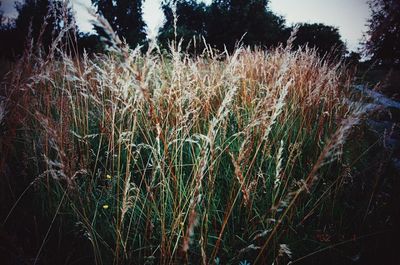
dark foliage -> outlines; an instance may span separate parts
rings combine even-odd
[[[3,41],[0,41],[0,58],[4,58],[11,59],[16,52],[15,49],[16,42],[15,39],[16,33],[13,27],[13,24],[9,23],[5,24],[2,24],[0,28],[0,39]]]
[[[2,57],[12,58],[21,55],[28,41],[35,45],[38,51],[47,51],[52,42],[60,33],[66,25],[71,25],[72,20],[73,18],[71,9],[64,2],[53,0],[27,0],[22,3],[17,1],[16,8],[18,12],[18,16],[12,24],[3,25],[0,32],[0,36],[3,41],[0,48]],[[73,27],[71,31],[75,30]]]
[[[268,1],[262,0],[215,0],[208,6],[202,3],[191,0],[189,1],[179,1],[176,3],[177,27],[177,40],[183,38],[185,45],[195,36],[204,36],[209,43],[214,47],[220,50],[224,50],[225,48],[229,51],[233,50],[238,41],[246,45],[257,45],[270,47],[285,41],[289,35],[290,30],[285,27],[285,22],[283,18],[275,15],[267,8]],[[174,19],[172,9],[174,1],[167,1],[163,6],[166,22],[160,33],[159,40],[164,44],[175,38],[174,33]]]
[[[3,21],[3,12],[0,10],[0,27],[2,25]],[[2,3],[0,1],[0,8],[1,8]]]
[[[104,52],[104,45],[101,41],[99,36],[95,34],[83,33],[79,33],[78,38],[78,44],[79,52],[82,53],[85,51],[89,54],[98,53]]]
[[[190,42],[189,52],[201,51],[204,47],[202,36],[216,49],[232,51],[240,40],[243,45],[272,47],[285,42],[290,34],[291,28],[285,26],[285,20],[271,12],[268,8],[268,0],[215,0],[209,5],[192,0],[181,0],[177,1],[167,0],[162,3],[166,21],[160,32],[158,39],[162,47],[167,47],[169,40],[183,40],[183,47],[186,48]],[[42,47],[47,48],[60,31],[64,24],[63,19],[66,13],[69,20],[73,19],[70,10],[57,1],[51,0],[28,0],[23,4],[18,4],[17,9],[20,14],[13,25],[3,26],[0,34],[2,39],[9,40],[1,43],[1,51],[4,58],[22,54],[26,40],[30,40],[34,43],[40,42]],[[146,45],[145,24],[142,18],[142,1],[115,0],[91,0],[97,7],[99,13],[106,18],[119,37],[124,38],[131,47],[138,45]],[[343,55],[344,45],[336,28],[318,24],[301,24],[294,47],[307,44],[309,46],[316,47],[321,55],[335,50],[335,55]],[[103,29],[95,26],[98,36],[78,33],[78,45],[80,53],[85,49],[88,53],[104,51],[101,39],[108,36]],[[175,33],[173,7],[176,2],[177,29]]]
[[[188,43],[194,36],[202,35],[215,49],[222,50],[226,49],[231,52],[240,40],[243,45],[273,47],[281,43],[286,42],[290,34],[291,28],[285,26],[285,20],[281,17],[274,14],[268,8],[268,1],[264,0],[215,0],[208,6],[192,0],[188,1],[179,1],[176,3],[177,27],[176,31],[178,40],[184,38],[184,45]],[[295,47],[306,45],[317,48],[319,52],[322,56],[333,51],[335,56],[343,57],[345,46],[341,39],[337,28],[320,24],[301,24],[299,29],[295,43]],[[166,18],[166,22],[160,33],[159,39],[161,43],[165,44],[169,40],[174,39],[174,18],[172,10],[173,1],[169,1],[164,3],[163,7]]]
[[[341,39],[341,37],[337,28],[318,23],[313,24],[300,24],[298,30],[295,41],[293,43],[295,47],[307,45],[309,47],[316,48],[321,56],[325,56],[327,54],[332,54],[335,56],[341,57],[344,56],[346,50],[345,45]]]
[[[361,56],[360,53],[352,51],[346,58],[347,61],[351,64],[357,65],[360,61],[361,60]]]
[[[190,0],[188,1],[178,1],[176,4],[176,14],[178,18],[176,22],[177,23],[176,34],[176,39],[178,42],[181,38],[183,47],[187,47],[190,42],[195,40],[197,44],[193,43],[197,47],[201,46],[202,41],[201,38],[206,36],[206,32],[205,28],[207,19],[207,6],[203,3],[199,3],[194,0]],[[168,47],[168,42],[175,39],[174,18],[172,2],[164,2],[162,6],[165,17],[166,18],[165,23],[161,29],[158,38],[160,44],[164,47]]]
[[[368,55],[372,56],[372,59],[377,61],[379,64],[388,65],[393,65],[400,66],[400,0],[370,0],[370,7],[373,15],[369,21],[369,29],[367,39],[365,43],[365,49]]]
[[[267,7],[269,1],[261,0],[214,0],[210,7],[209,18],[207,25],[208,40],[218,49],[223,49],[225,45],[228,50],[232,50],[238,41],[242,39],[242,43],[246,45],[258,45],[270,47],[286,40],[290,32],[285,26],[285,19],[274,14]]]
[[[106,18],[114,30],[120,38],[124,38],[128,44],[132,47],[139,45],[144,44],[146,39],[145,28],[145,24],[142,18],[142,0],[92,0],[92,3],[96,6],[99,13]],[[102,28],[95,26],[95,29],[99,35],[103,37],[107,37],[107,35]]]

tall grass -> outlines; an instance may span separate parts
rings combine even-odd
[[[205,264],[236,263],[247,260],[254,264],[285,264],[297,254],[290,244],[298,239],[297,229],[309,220],[329,213],[333,197],[339,191],[348,168],[342,149],[348,133],[361,117],[361,110],[349,104],[351,79],[342,64],[320,59],[313,49],[291,51],[290,41],[286,48],[282,46],[270,51],[254,50],[238,47],[233,54],[219,53],[208,46],[200,56],[191,56],[181,51],[179,44],[172,44],[170,52],[162,53],[155,44],[145,53],[117,44],[109,54],[78,58],[58,49],[57,56],[43,58],[29,52],[11,73],[6,88],[9,98],[16,102],[22,125],[24,150],[33,162],[31,166],[37,173],[44,209],[54,216],[62,212],[64,218],[74,221],[75,227],[92,244],[94,263],[99,264],[163,264],[184,263]]]

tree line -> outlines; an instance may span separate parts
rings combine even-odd
[[[193,0],[163,0],[162,7],[165,17],[165,24],[159,29],[158,40],[160,46],[166,48],[171,40],[182,40],[182,46],[192,52],[202,49],[203,38],[214,48],[231,52],[239,42],[244,45],[265,47],[270,48],[286,42],[294,26],[299,28],[293,45],[294,48],[305,45],[317,49],[321,56],[330,53],[343,58],[346,52],[346,48],[337,28],[321,24],[300,24],[288,27],[284,18],[273,13],[270,9],[268,0],[213,0],[210,5]],[[23,53],[25,40],[40,41],[45,49],[66,24],[73,21],[73,17],[71,7],[68,3],[57,0],[25,0],[24,4],[16,4],[18,15],[14,21],[2,24],[0,31],[0,37],[4,40],[1,44],[0,50],[3,56],[17,56]],[[385,63],[399,63],[399,34],[400,28],[397,24],[399,20],[399,0],[370,0],[370,6],[373,11],[373,15],[369,22],[370,28],[366,42],[364,43],[365,51],[375,59]],[[139,45],[147,46],[146,25],[143,20],[142,0],[92,0],[98,14],[102,15],[109,23],[117,35],[132,47]],[[108,37],[103,27],[94,26],[95,34],[81,33],[76,26],[69,29],[76,33],[79,49],[94,52],[102,51],[106,42],[100,41]],[[0,20],[4,20],[0,13]]]

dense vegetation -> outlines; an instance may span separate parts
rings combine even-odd
[[[219,54],[209,46],[205,53],[196,58],[181,52],[179,46],[174,46],[168,55],[161,55],[154,46],[145,54],[127,47],[115,48],[113,52],[90,59],[86,56],[79,60],[64,53],[49,57],[31,54],[14,69],[5,88],[7,98],[15,100],[15,114],[23,117],[12,117],[19,131],[6,130],[17,134],[18,143],[16,152],[30,158],[29,173],[36,177],[32,182],[42,202],[41,210],[72,225],[92,246],[93,260],[98,264],[123,264],[133,260],[143,263],[152,259],[162,264],[180,262],[223,263],[247,260],[255,263],[278,262],[301,257],[302,226],[317,229],[322,225],[341,226],[334,221],[341,217],[343,205],[330,198],[339,198],[351,164],[356,163],[359,154],[347,156],[343,150],[346,138],[353,126],[358,123],[362,113],[359,104],[349,104],[351,81],[342,65],[321,61],[314,50],[291,51],[290,42],[286,48],[280,47],[272,51],[237,49],[233,55]],[[345,241],[351,236],[342,231]],[[116,38],[114,47],[121,46]]]
[[[398,67],[400,66],[400,0],[371,0],[369,2],[372,13],[372,16],[369,21],[369,29],[365,45],[366,51],[371,57],[379,63],[387,66],[394,65]]]
[[[183,47],[187,47],[189,43],[195,42],[188,51],[200,53],[205,49],[203,39],[204,37],[212,47],[222,51],[226,49],[232,53],[239,41],[246,45],[273,48],[287,41],[293,28],[286,25],[284,18],[276,15],[269,8],[268,1],[262,0],[243,1],[235,0],[215,0],[209,5],[192,0],[190,1],[178,0],[180,1],[163,1],[163,9],[166,20],[158,35],[158,40],[162,48],[167,49],[169,41],[183,41]],[[93,25],[97,34],[84,34],[71,22],[73,15],[68,1],[61,2],[57,0],[29,0],[16,6],[19,14],[15,21],[4,22],[0,29],[0,37],[9,40],[0,44],[0,57],[22,56],[25,40],[32,40],[36,42],[39,38],[44,47],[51,45],[51,40],[58,36],[62,27],[70,25],[70,31],[77,32],[78,49],[82,52],[85,48],[89,53],[101,52],[105,51],[104,41],[109,45],[108,34],[101,25]],[[144,51],[148,44],[145,31],[146,26],[142,18],[142,1],[134,1],[120,0],[116,1],[100,0],[91,0],[97,10],[97,14],[105,18],[117,36],[128,43],[133,50],[138,45],[144,46]],[[321,24],[300,24],[297,39],[293,46],[295,48],[306,45],[317,48],[322,56],[334,51],[336,56],[343,57],[345,53],[345,46],[336,28]],[[174,21],[174,14],[178,19]]]
[[[291,35],[283,20],[268,10],[268,1],[213,1],[209,6],[192,1],[180,2],[173,9],[167,1],[163,7],[167,18],[158,42],[144,43],[141,1],[118,1],[119,8],[103,0],[96,1],[100,13],[111,18],[111,23],[99,16],[96,27],[105,44],[96,35],[79,38],[67,5],[53,6],[55,12],[43,12],[37,0],[21,5],[17,28],[7,27],[2,30],[14,37],[22,27],[34,39],[19,50],[19,59],[9,64],[0,89],[0,211],[0,254],[4,254],[6,264],[328,264],[366,264],[377,261],[395,265],[392,238],[398,211],[397,202],[392,196],[400,186],[391,171],[396,167],[388,162],[395,154],[388,140],[396,129],[395,125],[376,134],[368,128],[368,115],[397,115],[386,111],[376,112],[376,106],[353,89],[355,78],[343,59],[344,46],[336,29],[320,24],[301,24]],[[137,29],[124,39],[128,22],[124,18],[133,12]],[[27,24],[28,10],[40,11],[31,27]],[[92,49],[90,54],[82,51],[82,38]],[[39,24],[43,17],[50,17],[49,23]],[[375,242],[383,242],[389,238],[386,245],[374,246]],[[254,23],[270,30],[265,32]],[[384,257],[376,255],[386,250]]]

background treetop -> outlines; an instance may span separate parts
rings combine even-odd
[[[74,26],[72,9],[68,2],[64,2],[55,0],[26,0],[23,2],[16,2],[15,6],[18,13],[18,15],[14,21],[3,24],[0,31],[1,39],[6,40],[1,42],[0,47],[0,52],[2,56],[9,57],[18,56],[23,52],[26,42],[29,41],[36,45],[37,49],[46,51],[53,41],[65,27],[67,25],[72,26],[71,31],[77,30]]]
[[[365,44],[365,52],[372,57],[372,59],[376,61],[380,64],[389,65],[400,65],[400,0],[370,0],[369,2],[372,14],[371,18],[369,21],[369,30],[367,33]]]
[[[273,13],[269,7],[269,1],[263,0],[213,0],[209,5],[195,0],[166,0],[161,3],[165,17],[165,23],[159,31],[158,40],[162,47],[167,48],[168,40],[183,40],[183,47],[187,46],[194,39],[198,46],[190,48],[190,52],[200,51],[204,48],[202,37],[214,48],[221,50],[227,49],[231,53],[240,39],[242,45],[258,46],[270,48],[286,42],[292,30],[286,23],[284,18]],[[60,15],[53,12],[48,13],[48,7],[60,5],[60,1],[52,0],[28,0],[24,3],[17,5],[18,16],[15,22],[14,29],[7,31],[3,29],[1,33],[4,38],[13,40],[11,44],[2,44],[2,46],[8,45],[11,47],[2,47],[3,51],[13,50],[17,54],[23,50],[23,44],[29,34],[29,28],[31,24],[31,33],[34,41],[41,36],[45,47],[50,44],[55,32],[61,30]],[[142,1],[118,0],[91,0],[100,15],[105,17],[117,35],[122,38],[133,48],[139,45],[146,45],[146,26],[143,20]],[[323,55],[336,49],[342,56],[345,46],[341,39],[337,28],[320,24],[301,24],[293,48],[306,45],[317,48],[320,54]],[[102,51],[100,39],[108,36],[102,27],[94,26],[98,36],[79,33],[79,46],[83,47],[90,52],[97,52]],[[176,7],[177,26],[175,31],[173,7]],[[47,31],[40,35],[42,25],[46,25]]]
[[[135,47],[137,45],[144,44],[146,39],[145,26],[142,15],[142,0],[92,0],[92,2],[97,8],[98,13],[105,17],[120,38],[124,38],[131,47]],[[101,36],[106,36],[103,29],[99,27],[95,26],[96,32]]]
[[[166,19],[164,26],[160,29],[159,40],[163,46],[175,38],[174,33],[174,25],[173,6],[176,5],[177,27],[176,31],[178,40],[182,38],[184,47],[195,36],[203,36],[211,46],[220,50],[228,49],[228,51],[232,51],[239,40],[245,45],[266,47],[270,48],[286,42],[292,30],[292,27],[287,26],[284,18],[273,13],[268,6],[269,1],[261,0],[215,0],[209,5],[192,0],[187,1],[163,1],[163,9]],[[307,45],[318,50],[319,54],[323,56],[328,53],[333,52],[337,55],[343,56],[345,51],[345,45],[341,39],[338,29],[334,27],[321,24],[300,24],[296,39],[294,43],[294,48],[301,46]]]

